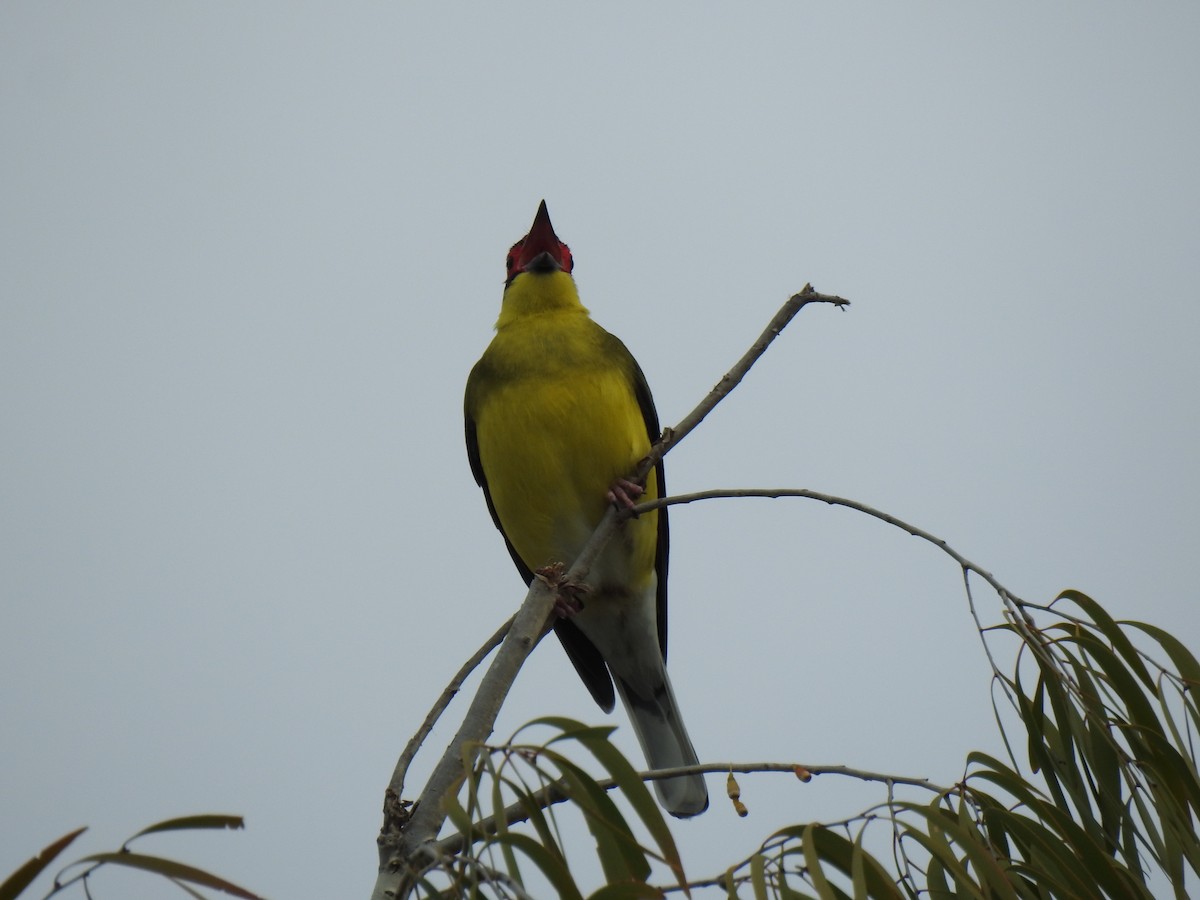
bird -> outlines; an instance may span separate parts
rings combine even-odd
[[[511,247],[506,260],[507,273],[495,335],[468,377],[464,402],[466,444],[472,474],[483,491],[488,510],[526,584],[555,565],[572,563],[612,503],[630,508],[644,489],[628,479],[660,434],[658,418],[644,373],[623,343],[596,323],[583,305],[573,275],[574,261],[570,248],[557,237],[543,199],[528,234]],[[650,768],[656,769],[699,764],[666,671],[669,532],[666,508],[629,518],[614,535],[568,601],[556,603],[555,633],[592,697],[607,714],[612,712],[619,694]],[[672,815],[683,819],[700,814],[708,807],[708,791],[701,773],[654,781],[660,803]],[[644,496],[655,499],[666,494],[661,460],[645,478]]]

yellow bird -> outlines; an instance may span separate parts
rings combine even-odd
[[[657,416],[643,372],[622,342],[595,323],[579,299],[570,249],[556,236],[543,200],[528,235],[512,246],[507,258],[507,278],[495,336],[468,378],[465,400],[466,440],[471,469],[512,557],[527,585],[538,570],[555,563],[572,563],[612,502],[630,507],[641,489],[626,480],[660,434]],[[595,701],[608,713],[615,707],[614,682],[651,768],[697,765],[697,757],[686,731],[666,672],[668,525],[665,508],[627,521],[605,548],[587,578],[581,609],[562,609],[554,630]],[[678,818],[696,815],[707,809],[708,795],[702,774],[655,781],[662,806]],[[648,476],[644,493],[657,498],[665,488],[661,463]]]

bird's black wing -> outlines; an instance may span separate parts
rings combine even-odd
[[[495,525],[504,539],[507,548],[527,586],[532,580],[533,574],[520,557],[505,532],[496,511],[483,469],[479,454],[478,442],[475,423],[468,412],[465,418],[465,434],[468,457],[471,469],[477,483],[483,490],[487,507]]]
[[[667,622],[668,618],[667,591],[669,552],[669,531],[668,508],[662,507],[658,512],[657,546],[655,563],[657,578],[657,623],[660,648],[665,662],[667,652]],[[614,345],[613,354],[625,360],[651,445],[658,441],[661,431],[656,409],[648,383],[637,361],[621,341],[614,336],[608,335]],[[659,497],[667,496],[664,465],[661,458],[655,467]]]

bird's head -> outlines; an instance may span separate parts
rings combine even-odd
[[[573,268],[573,258],[569,247],[558,238],[553,229],[544,199],[540,204],[529,233],[511,247],[506,260],[507,273],[506,284],[510,284],[517,275],[527,272],[544,273],[559,271],[570,274]]]

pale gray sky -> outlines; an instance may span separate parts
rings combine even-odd
[[[1200,646],[1195,594],[1200,308],[1200,8],[1190,3],[959,3],[561,4],[9,3],[0,6],[0,636],[0,874],[73,826],[91,825],[77,852],[107,850],[148,822],[193,811],[242,812],[248,832],[147,842],[145,849],[206,865],[272,898],[366,895],[372,885],[381,795],[399,750],[451,673],[519,602],[523,591],[467,467],[461,432],[461,388],[498,312],[505,253],[545,197],[560,235],[573,246],[584,303],[640,358],[666,424],[678,420],[741,353],[786,296],[806,283],[853,299],[852,310],[806,309],[732,398],[668,460],[671,489],[793,485],[849,495],[938,533],[1030,601],[1079,587],[1121,617],[1146,618]],[[968,749],[1000,750],[987,704],[988,675],[952,562],[878,522],[812,503],[748,501],[679,510],[673,518],[671,672],[701,758],[837,763],[954,781]],[[677,829],[696,877],[747,853],[780,824],[853,813],[879,794],[850,784],[744,778],[749,819],[735,819],[713,778],[714,808]],[[556,645],[538,650],[502,715],[499,736],[543,713],[618,723],[620,744],[640,759],[623,718],[596,710]],[[162,896],[153,881],[113,881],[102,896]]]

